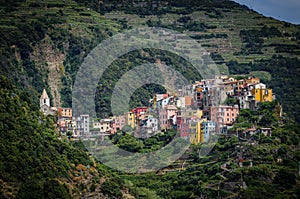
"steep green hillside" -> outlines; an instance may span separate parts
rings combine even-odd
[[[72,87],[78,68],[87,54],[102,40],[123,30],[138,26],[155,26],[173,29],[184,33],[197,40],[211,53],[211,57],[215,60],[222,74],[254,74],[262,77],[269,87],[273,88],[278,100],[283,104],[284,110],[299,121],[299,101],[297,97],[299,93],[299,50],[300,27],[298,26],[265,17],[247,8],[230,1],[215,1],[211,0],[191,1],[148,1],[144,3],[136,1],[72,1],[68,0],[61,2],[56,0],[30,1],[1,1],[0,37],[1,41],[1,74],[8,76],[17,84],[30,90],[35,99],[45,86],[50,93],[54,105],[71,106],[71,99]],[[111,92],[120,75],[138,64],[148,62],[153,63],[159,59],[171,65],[187,65],[181,61],[176,61],[175,55],[167,55],[150,50],[150,57],[142,52],[135,52],[122,57],[110,67],[105,76],[99,82],[98,96],[96,102],[98,108],[102,107],[104,111],[98,114],[105,116],[110,115],[110,98]],[[137,97],[133,97],[132,105],[145,104],[152,93],[163,89],[149,85],[137,91]],[[192,76],[191,80],[200,78]],[[138,99],[142,98],[140,103]]]
[[[97,45],[101,40],[115,33],[120,28],[118,24],[106,19],[95,12],[90,11],[89,9],[72,1],[50,1],[0,1],[1,13],[0,27],[1,59],[1,74],[7,76],[21,87],[31,91],[33,99],[37,102],[38,96],[46,87],[52,99],[53,105],[58,106],[62,104],[66,105],[70,105],[71,97],[71,86],[75,78],[76,73],[83,59],[91,49]]]
[[[0,0],[0,104],[1,108],[0,121],[0,198],[36,198],[105,197],[114,198],[129,197],[127,190],[137,198],[142,197],[196,198],[204,195],[214,198],[218,196],[237,196],[255,198],[263,196],[270,198],[297,198],[299,194],[299,176],[296,171],[300,160],[299,149],[299,127],[289,119],[275,117],[274,104],[266,105],[265,115],[259,120],[273,125],[274,133],[271,138],[263,137],[258,138],[258,145],[241,144],[234,138],[222,138],[210,156],[200,160],[197,155],[198,145],[187,152],[188,158],[179,160],[173,165],[155,174],[137,175],[117,174],[100,164],[95,165],[93,160],[88,157],[80,143],[73,143],[65,139],[60,140],[53,126],[54,117],[45,117],[38,112],[38,98],[45,87],[54,106],[71,106],[72,98],[72,88],[78,69],[86,55],[103,40],[119,32],[137,26],[163,27],[183,32],[195,39],[205,47],[217,64],[222,74],[252,74],[261,78],[269,87],[273,88],[277,98],[283,105],[285,113],[300,122],[299,82],[300,64],[300,26],[298,26],[268,18],[233,2],[224,0],[174,1],[169,0],[140,2],[131,0],[116,1],[50,0]],[[163,61],[175,67],[190,80],[199,80],[201,77],[195,75],[186,62],[170,53],[151,49],[131,52],[121,57],[110,66],[99,82],[96,99],[97,111],[101,107],[100,117],[109,116],[111,93],[120,76],[139,64]],[[136,91],[132,99],[131,105],[145,105],[154,92],[165,92],[164,88],[154,85],[146,85]],[[244,146],[256,165],[252,167],[240,168],[235,163],[238,155],[235,149],[240,146]],[[242,189],[238,184],[229,191],[224,190],[228,182],[237,181],[242,178],[250,189]],[[224,172],[220,165],[228,161],[231,172]],[[138,150],[150,151],[147,140]],[[126,136],[119,145],[127,149]],[[164,145],[156,142],[155,149]],[[260,118],[259,112],[252,115]],[[182,168],[182,172],[177,171]]]
[[[0,102],[1,106],[0,125],[0,198],[76,198],[90,196],[106,198],[106,196],[112,197],[115,196],[121,197],[124,192],[123,182],[110,171],[101,165],[97,165],[86,153],[80,143],[71,143],[65,138],[61,139],[53,126],[55,118],[52,116],[45,117],[41,113],[32,110],[31,105],[32,104],[28,92],[18,90],[5,76],[0,76]],[[107,186],[114,187],[113,191],[109,190]]]
[[[232,130],[234,136],[220,136],[219,140],[208,156],[199,158],[199,149],[203,149],[206,145],[199,145],[190,147],[182,157],[171,165],[156,172],[137,175],[131,175],[125,174],[121,175],[129,189],[130,193],[138,198],[140,195],[151,198],[219,198],[297,198],[300,192],[300,187],[298,171],[298,166],[300,159],[299,145],[300,137],[300,126],[279,117],[276,108],[276,102],[270,103],[263,103],[258,111],[242,110]],[[158,136],[151,137],[145,142],[138,141],[129,136],[124,136],[118,140],[118,136],[113,137],[119,146],[130,151],[138,150],[141,151],[155,150],[155,148],[161,141]],[[236,132],[249,128],[253,118],[256,118],[258,126],[271,125],[273,129],[272,136],[266,136],[257,134],[250,139],[240,140],[235,136]],[[155,143],[153,139],[160,140]],[[151,149],[148,145],[153,143]]]
[[[290,24],[265,17],[245,7],[229,1],[215,1],[204,0],[200,1],[157,1],[151,1],[147,4],[139,3],[133,3],[129,0],[126,4],[106,2],[101,8],[106,17],[118,21],[127,22],[127,27],[132,27],[144,25],[149,26],[169,28],[182,32],[199,41],[206,50],[210,52],[212,57],[218,65],[222,74],[252,74],[262,78],[271,88],[273,88],[278,100],[283,103],[284,108],[289,114],[292,117],[299,121],[298,111],[299,107],[299,101],[297,97],[300,93],[299,89],[300,45],[300,26]],[[272,78],[265,78],[266,74]]]

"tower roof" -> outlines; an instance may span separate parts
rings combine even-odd
[[[40,98],[41,99],[49,99],[49,98],[45,89],[44,89],[42,94]]]

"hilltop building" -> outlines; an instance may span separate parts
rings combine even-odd
[[[54,107],[51,107],[50,104],[50,99],[45,89],[44,89],[40,98],[40,111],[43,112],[44,115],[54,115],[57,111],[58,110]]]

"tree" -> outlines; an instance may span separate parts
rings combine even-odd
[[[26,182],[25,182],[22,184],[16,197],[18,199],[30,199],[43,198],[43,186],[42,182],[34,179],[33,180],[29,180]]]
[[[131,126],[129,125],[125,125],[122,129],[122,131],[123,133],[132,132],[133,130]]]
[[[127,134],[123,136],[122,136],[119,140],[117,144],[119,147],[125,150],[132,152],[138,152],[138,150],[142,149],[144,146],[143,142],[138,140],[134,137],[128,134]]]
[[[295,174],[290,171],[289,171],[286,169],[281,169],[277,174],[274,179],[274,183],[278,184],[285,188],[289,188],[296,184],[296,178]]]
[[[51,179],[44,183],[44,198],[51,199],[58,199],[56,198],[65,199],[69,199],[70,197],[69,193],[68,192],[64,186],[60,184],[57,180]]]

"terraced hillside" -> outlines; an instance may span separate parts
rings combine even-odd
[[[224,74],[252,74],[261,77],[275,92],[279,101],[283,104],[285,111],[298,120],[299,101],[297,97],[299,93],[299,44],[300,30],[298,26],[265,17],[245,7],[230,1],[215,1],[203,0],[194,2],[168,1],[151,1],[147,2],[131,1],[102,1],[76,2],[68,0],[62,2],[55,0],[35,1],[30,0],[26,1],[1,2],[1,48],[2,56],[1,60],[2,74],[8,75],[19,84],[29,88],[36,98],[45,86],[53,99],[54,105],[71,106],[71,99],[72,87],[78,68],[86,55],[102,40],[123,30],[138,26],[155,26],[173,29],[182,32],[197,40],[207,50],[218,65],[220,70]],[[152,58],[146,57],[134,61],[129,55],[119,59],[119,63],[113,64],[112,69],[117,65],[119,70],[99,82],[99,92],[104,93],[104,97],[99,97],[96,102],[97,106],[106,107],[107,116],[110,112],[109,102],[110,93],[122,70],[126,71],[141,62],[153,62]],[[148,87],[136,92],[148,99],[151,94],[147,91]],[[171,57],[171,65],[179,64]]]
[[[45,0],[0,0],[0,104],[1,108],[0,121],[0,194],[2,198],[25,198],[30,196],[37,198],[103,197],[118,198],[142,197],[155,198],[165,197],[169,198],[230,197],[256,198],[260,196],[271,198],[297,198],[299,194],[299,182],[298,165],[300,160],[299,147],[299,125],[288,118],[295,118],[296,122],[300,122],[299,109],[299,66],[300,26],[278,21],[261,15],[245,7],[226,0],[187,0],[144,1],[126,0],[121,1]],[[252,74],[261,78],[269,87],[273,88],[277,98],[281,102],[289,117],[277,118],[274,104],[267,104],[264,112],[274,120],[272,137],[257,137],[254,144],[237,140],[234,136],[222,137],[210,155],[200,160],[198,153],[199,146],[194,146],[188,150],[186,156],[160,171],[143,175],[130,175],[111,170],[89,158],[80,143],[70,141],[64,136],[61,140],[53,125],[55,117],[44,117],[39,111],[38,102],[39,96],[45,87],[54,106],[72,106],[72,89],[78,69],[88,53],[104,39],[136,26],[164,27],[185,33],[205,47],[217,64],[222,74]],[[180,71],[192,80],[200,79],[188,68],[189,64],[170,53],[149,49],[143,49],[121,57],[108,68],[99,83],[96,99],[97,110],[100,106],[104,111],[99,113],[100,118],[109,115],[111,91],[122,74],[137,65],[144,63],[164,62],[179,67]],[[136,91],[132,99],[131,105],[145,105],[153,93],[166,91],[156,85],[146,85]],[[244,154],[249,160],[242,169],[237,163],[238,158]],[[160,146],[164,145],[153,138],[152,142]],[[245,182],[249,189],[245,189],[241,182]],[[251,168],[250,157],[253,164]]]
[[[293,107],[299,107],[299,101],[297,97],[299,93],[299,62],[300,50],[299,43],[300,27],[285,22],[281,22],[274,19],[265,17],[245,7],[229,1],[204,1],[190,2],[191,4],[181,2],[177,3],[165,1],[160,3],[156,6],[156,2],[152,1],[153,10],[148,11],[149,4],[130,4],[124,7],[120,4],[113,4],[115,9],[110,11],[109,3],[105,17],[118,21],[127,22],[127,27],[144,26],[154,26],[168,28],[183,32],[199,42],[206,50],[210,52],[212,57],[218,65],[222,74],[251,74],[262,78],[275,92],[278,100],[282,102],[286,111],[293,117],[298,118],[297,113]]]

